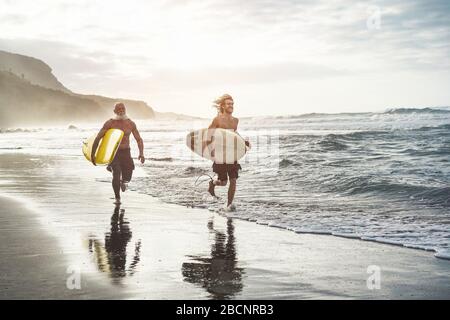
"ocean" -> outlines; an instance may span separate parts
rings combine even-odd
[[[253,148],[240,162],[243,169],[238,180],[235,201],[238,209],[231,216],[259,224],[286,229],[292,232],[325,234],[392,244],[413,248],[434,251],[437,257],[450,259],[450,109],[393,109],[378,113],[311,114],[271,117],[241,118],[238,130],[241,135],[249,138]],[[135,160],[140,173],[135,175],[130,185],[131,191],[152,195],[165,202],[214,210],[222,207],[226,201],[227,187],[216,188],[221,200],[213,200],[206,191],[212,171],[211,162],[192,153],[185,145],[185,138],[189,131],[206,127],[210,120],[193,120],[174,119],[135,121],[144,140],[146,161],[142,166]],[[0,134],[0,153],[21,153],[82,158],[81,147],[82,141],[99,130],[105,118],[97,124],[74,124],[76,128],[58,127],[3,129]],[[111,179],[104,166],[94,170],[104,170],[106,177],[98,183],[109,183]],[[132,156],[137,157],[137,144],[132,140]]]

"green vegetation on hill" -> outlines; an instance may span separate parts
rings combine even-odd
[[[111,98],[94,95],[84,95],[73,93],[62,85],[52,73],[51,68],[40,60],[31,57],[0,51],[0,127],[6,127],[28,125],[66,124],[89,121],[98,121],[102,122],[111,117],[114,104],[119,101],[125,103],[129,116],[136,119],[154,118],[154,110],[144,102],[126,99]]]
[[[32,84],[28,81],[23,79],[12,73],[8,72],[0,71],[0,126],[4,127],[22,125],[36,125],[40,124],[44,125],[54,123],[70,123],[80,121],[86,121],[103,119],[111,114],[94,101],[74,95],[69,94],[59,90],[55,90]]]
[[[0,71],[8,71],[13,73],[24,79],[26,79],[32,83],[46,88],[58,90],[70,93],[71,91],[64,87],[52,73],[52,69],[44,62],[35,58],[3,51],[0,50]]]

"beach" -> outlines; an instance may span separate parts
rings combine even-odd
[[[450,299],[450,47],[450,1],[379,2],[341,1],[214,1],[200,1],[64,2],[45,1],[35,5],[21,1],[3,1],[0,13],[4,36],[0,38],[0,299],[129,300],[174,300],[184,307],[192,300],[240,300],[282,300],[389,300]]]
[[[450,261],[434,258],[432,252],[373,242],[326,235],[303,234],[237,219],[232,219],[204,209],[165,203],[150,195],[131,190],[124,193],[121,207],[113,206],[110,174],[102,167],[94,167],[81,157],[31,154],[10,152],[0,155],[1,269],[0,292],[3,299],[289,299],[450,299]],[[80,287],[75,289],[66,283],[73,274],[79,279]],[[141,166],[137,166],[135,176],[146,175]],[[367,280],[375,273],[376,279],[373,286]]]

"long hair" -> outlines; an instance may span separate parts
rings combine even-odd
[[[223,114],[225,110],[224,111],[225,106],[225,102],[228,98],[229,99],[233,100],[232,96],[228,94],[224,94],[212,102],[214,107],[217,109],[218,114]]]

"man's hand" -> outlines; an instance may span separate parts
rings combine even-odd
[[[251,148],[250,141],[247,139],[249,138],[245,139],[245,145],[250,149]]]
[[[145,159],[144,154],[143,156],[142,154],[138,156],[138,160],[140,160],[143,165],[145,161]]]

